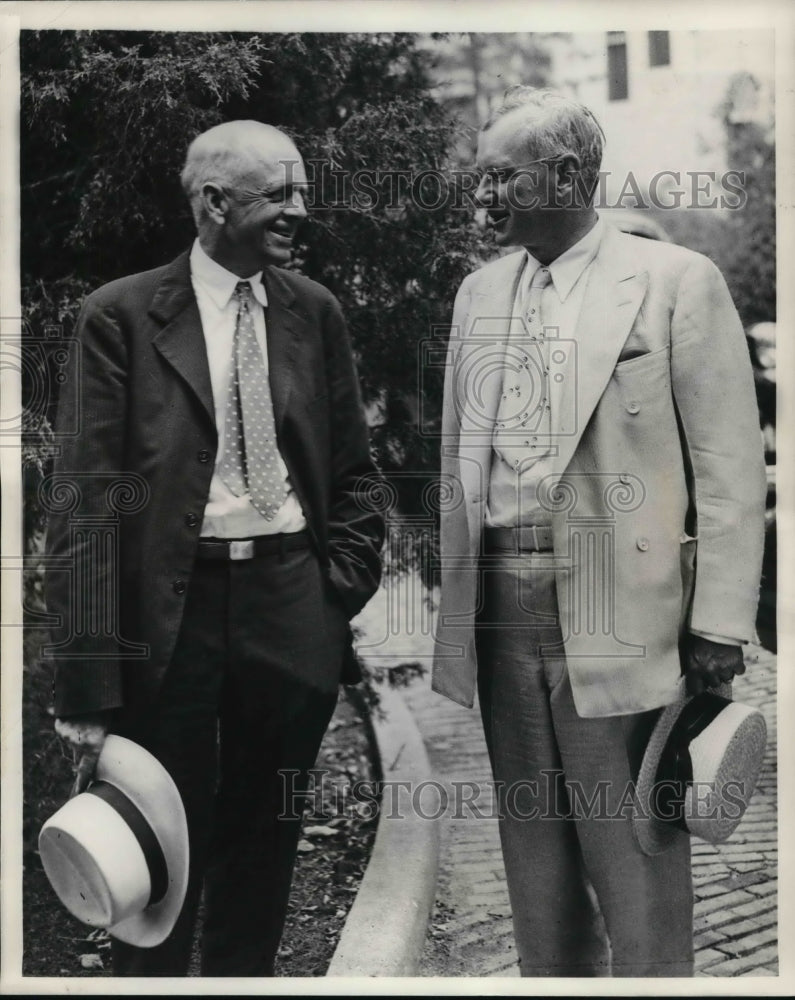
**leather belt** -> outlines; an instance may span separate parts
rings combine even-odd
[[[287,551],[310,548],[309,534],[305,529],[299,532],[264,535],[248,539],[231,539],[199,538],[197,557],[201,559],[232,561],[247,560],[258,556],[276,553],[280,555]]]
[[[484,536],[486,552],[497,550],[517,553],[522,552],[551,551],[553,547],[553,532],[550,526],[534,526],[500,527],[494,527],[488,526],[484,528]]]

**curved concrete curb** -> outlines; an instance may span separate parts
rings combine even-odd
[[[424,818],[411,808],[411,793],[420,782],[432,780],[432,773],[422,738],[402,697],[395,690],[385,687],[379,691],[385,719],[372,718],[384,781],[410,783],[408,792],[397,788],[386,801],[389,812],[382,811],[371,858],[328,969],[327,976],[410,976],[415,974],[423,948],[430,913],[435,900],[439,850],[439,820]]]

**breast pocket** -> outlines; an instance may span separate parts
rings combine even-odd
[[[620,382],[644,377],[649,375],[653,375],[659,371],[670,370],[670,347],[666,346],[662,349],[633,356],[618,362],[614,370],[614,377]]]
[[[670,397],[671,386],[670,365],[670,351],[667,347],[661,350],[636,357],[617,364],[613,372],[612,381],[624,409],[629,416],[635,417],[647,412],[650,405],[663,398]]]

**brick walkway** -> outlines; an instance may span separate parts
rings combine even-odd
[[[443,822],[437,899],[419,972],[423,976],[518,976],[507,892],[496,819],[490,816],[490,800],[482,791],[491,779],[479,715],[431,692],[429,674],[406,689],[405,696],[425,741],[431,763],[453,802],[453,788],[461,789],[463,781],[475,783],[482,790],[458,819],[449,808]],[[748,672],[735,683],[735,699],[759,706],[768,721],[769,744],[763,772],[751,805],[732,839],[717,847],[694,840],[695,934],[697,976],[777,975],[776,732],[776,656],[756,646],[747,653]],[[396,589],[382,589],[357,623],[365,630],[359,651],[374,666],[417,660],[430,669],[430,626],[417,585],[403,580]],[[387,627],[387,622],[401,623],[397,635]],[[476,806],[482,815],[472,816]]]

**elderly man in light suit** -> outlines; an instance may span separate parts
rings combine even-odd
[[[501,806],[500,829],[522,976],[691,975],[693,964],[690,847],[687,835],[656,857],[643,854],[632,836],[632,792],[646,742],[661,707],[675,700],[683,683],[692,694],[744,672],[742,645],[752,637],[762,550],[765,480],[751,370],[741,325],[722,276],[707,258],[680,247],[618,233],[598,218],[591,200],[601,161],[602,133],[588,109],[552,92],[520,87],[509,92],[478,138],[479,200],[499,246],[523,247],[466,277],[456,299],[446,373],[442,449],[443,479],[452,494],[441,532],[442,586],[433,681],[435,690],[470,708],[477,692]]]

